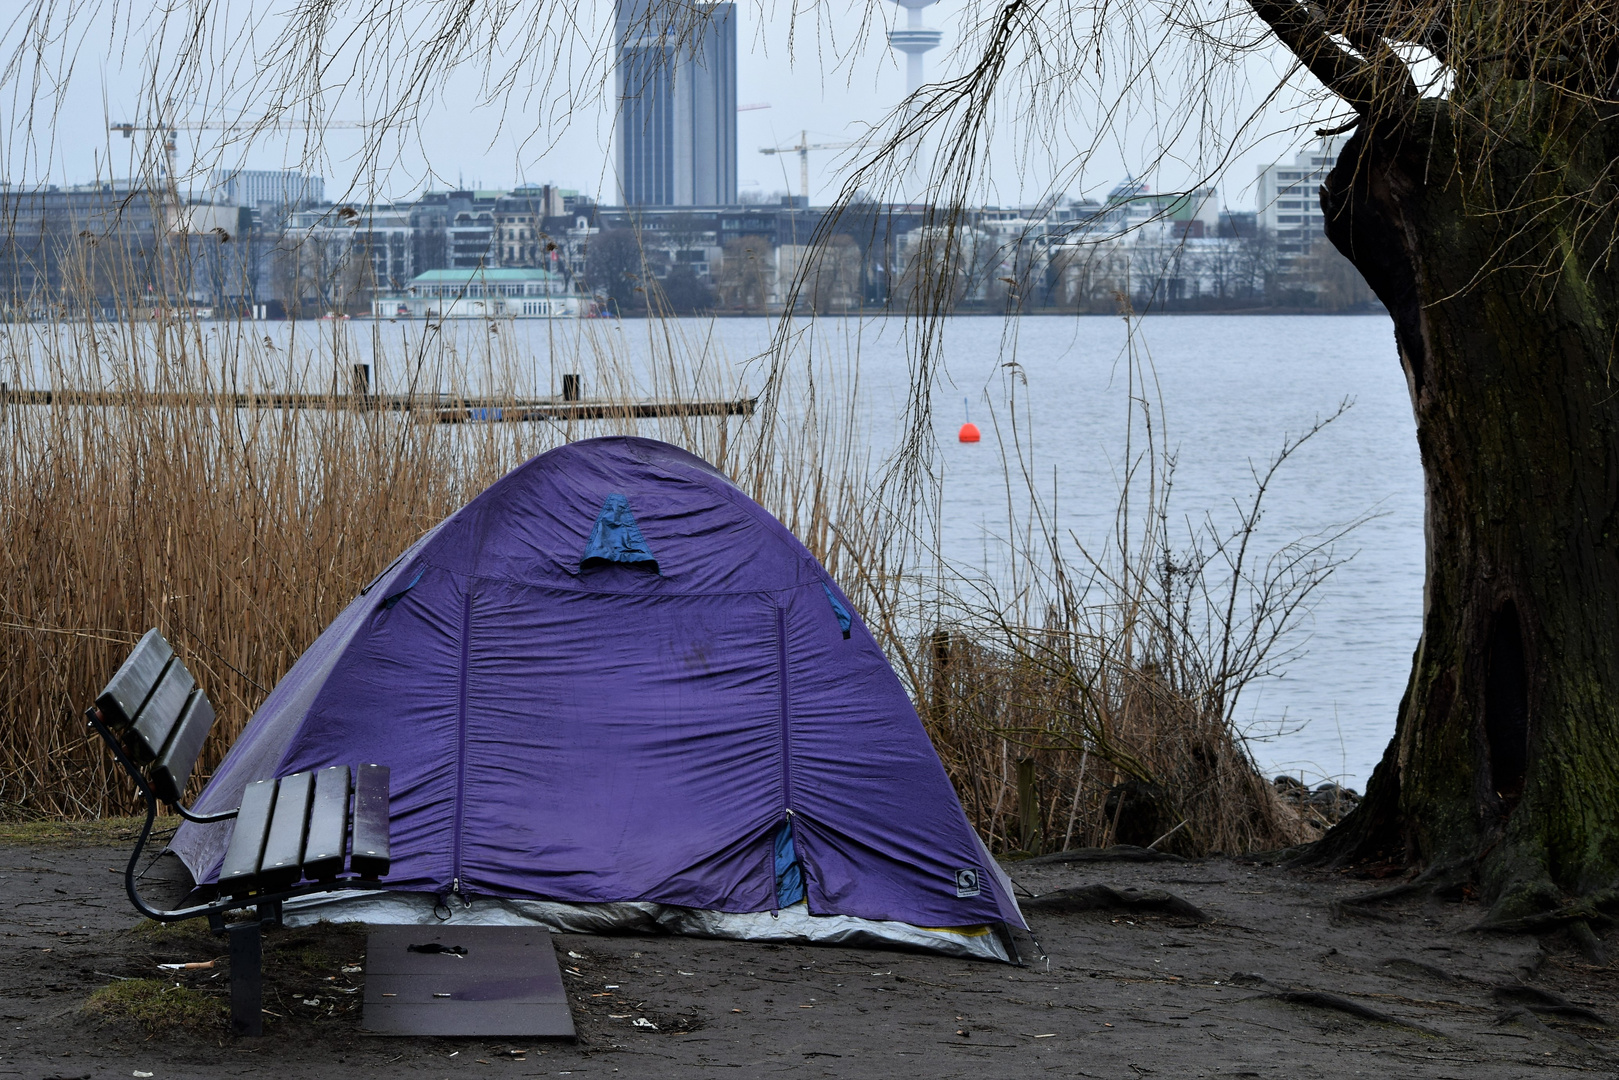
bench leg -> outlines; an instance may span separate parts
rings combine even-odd
[[[283,918],[283,900],[272,900],[260,905],[256,908],[262,925],[266,925],[280,927],[284,925]]]
[[[262,1017],[261,940],[261,920],[256,917],[230,924],[228,928],[231,989],[231,1018],[233,1032],[238,1035],[259,1036],[263,1033]]]

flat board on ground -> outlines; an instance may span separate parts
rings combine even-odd
[[[389,926],[372,930],[366,942],[366,977],[362,1028],[376,1033],[427,1036],[536,1037],[575,1037],[575,1031],[550,932],[536,927],[474,926],[453,929],[429,926]]]

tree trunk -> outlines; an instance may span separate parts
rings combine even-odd
[[[1493,906],[1487,921],[1502,924],[1556,908],[1569,896],[1609,891],[1619,876],[1619,378],[1614,366],[1619,303],[1612,253],[1619,226],[1611,168],[1619,156],[1619,122],[1542,89],[1517,88],[1516,109],[1498,109],[1488,131],[1451,102],[1426,100],[1401,122],[1383,121],[1356,132],[1321,192],[1330,240],[1354,263],[1390,311],[1416,417],[1426,493],[1426,576],[1423,631],[1394,735],[1360,808],[1319,844],[1315,859],[1337,862],[1383,855],[1431,868],[1471,873]]]

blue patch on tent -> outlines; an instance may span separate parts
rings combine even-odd
[[[779,908],[788,907],[804,899],[805,891],[801,868],[797,860],[793,841],[791,821],[784,823],[776,835],[774,845],[774,868],[776,884],[776,903]]]
[[[425,567],[419,570],[411,581],[400,590],[385,597],[381,604],[382,610],[391,610],[408,593],[420,582],[425,572]]]
[[[621,494],[610,494],[605,500],[599,513],[581,559],[580,569],[607,563],[619,563],[650,569],[654,574],[659,572],[658,562],[651,552],[632,514],[626,497]]]
[[[844,639],[849,639],[851,635],[852,617],[848,609],[839,600],[828,585],[823,581],[823,589],[838,621]]]

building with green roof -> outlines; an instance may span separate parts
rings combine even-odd
[[[379,296],[372,304],[376,318],[540,318],[577,317],[581,312],[581,298],[571,294],[563,274],[540,268],[479,268],[473,269],[433,269],[414,276],[401,293]]]

